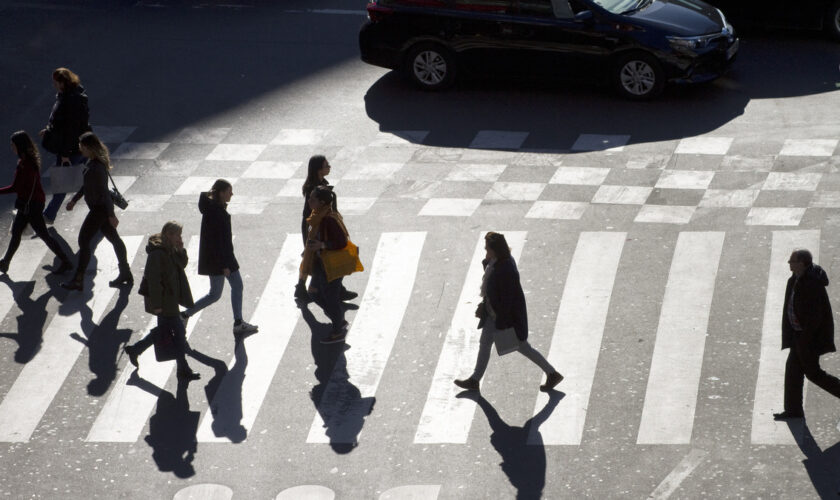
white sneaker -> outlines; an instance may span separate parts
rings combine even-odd
[[[258,326],[249,324],[243,320],[239,325],[234,325],[233,330],[233,335],[245,335],[255,333],[258,331]]]

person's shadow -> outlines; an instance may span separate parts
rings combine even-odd
[[[521,427],[510,426],[502,420],[495,408],[478,391],[463,391],[455,397],[474,400],[484,412],[492,429],[491,443],[502,458],[501,467],[511,483],[517,490],[517,499],[540,499],[545,485],[546,463],[545,448],[538,428],[551,414],[565,394],[559,391],[553,390],[548,393],[549,400],[540,412],[531,418]]]
[[[336,453],[345,454],[354,450],[358,444],[358,437],[363,427],[365,418],[372,413],[376,401],[375,397],[362,398],[359,389],[349,381],[344,352],[351,347],[344,343],[323,345],[319,339],[326,337],[331,330],[331,325],[319,322],[307,307],[301,305],[302,316],[312,331],[310,346],[313,358],[316,366],[315,375],[318,382],[310,392],[310,397],[324,424],[326,434],[330,441],[330,445]]]
[[[215,375],[205,388],[208,399],[211,403],[210,409],[212,420],[211,429],[216,437],[225,437],[234,443],[241,443],[246,439],[248,430],[242,425],[243,412],[242,405],[242,388],[244,381],[248,358],[244,343],[237,339],[235,347],[235,361],[229,372],[223,362],[194,351],[188,353],[191,357],[215,369]],[[225,390],[219,392],[223,379]]]
[[[838,479],[840,475],[840,441],[822,451],[812,435],[804,420],[800,422],[792,421],[787,422],[800,450],[805,454],[806,458],[803,464],[820,498],[838,498],[840,494],[840,483]]]
[[[21,313],[17,318],[17,333],[9,332],[0,333],[0,338],[8,338],[17,342],[18,348],[14,355],[15,362],[25,364],[32,360],[41,349],[45,324],[48,316],[46,306],[49,300],[54,295],[50,289],[35,300],[30,298],[34,290],[35,282],[31,281],[14,282],[6,273],[0,277],[0,282],[8,286]]]
[[[150,418],[149,433],[143,440],[152,448],[152,457],[161,472],[173,472],[177,478],[189,478],[196,474],[192,463],[197,449],[196,433],[198,428],[200,412],[190,411],[187,390],[189,382],[183,379],[178,380],[175,396],[146,381],[130,379],[129,382],[152,394],[159,394],[156,413]],[[131,378],[139,378],[136,369]]]

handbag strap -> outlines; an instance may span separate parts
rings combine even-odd
[[[34,188],[36,187],[37,179],[37,171],[36,173],[36,177],[35,175],[33,179],[32,188],[29,197],[27,201],[27,206],[29,205],[34,194]],[[32,167],[35,168],[37,167]]]
[[[115,182],[114,182],[108,169],[108,167],[106,167],[106,173],[108,176],[110,180],[114,190],[118,195],[122,196],[118,189],[117,188]]]

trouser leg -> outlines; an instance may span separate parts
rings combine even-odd
[[[55,255],[65,262],[69,260],[64,251],[56,240],[49,234],[41,212],[43,207],[41,204],[30,208],[29,221],[34,231],[39,237]]]
[[[2,260],[10,261],[16,252],[20,244],[22,232],[23,232],[28,222],[28,218],[27,215],[22,213],[24,209],[19,209],[12,224],[10,241],[5,255]]]
[[[231,272],[227,279],[231,289],[231,303],[233,316],[235,321],[241,321],[243,318],[242,312],[243,290],[243,284],[239,270]]]
[[[556,371],[546,358],[532,347],[527,341],[521,341],[518,350],[522,354],[541,368],[546,374],[550,374]]]
[[[190,370],[186,360],[186,334],[183,323],[178,316],[166,316],[158,315],[158,327],[164,332],[168,332],[173,335],[177,349],[176,363],[178,371],[182,372]]]
[[[194,303],[194,306],[183,312],[188,316],[192,316],[197,312],[218,301],[222,294],[224,283],[224,275],[209,275],[210,288],[207,294]]]
[[[794,343],[789,350],[785,368],[784,403],[784,409],[786,412],[799,414],[803,413],[803,395],[804,373],[797,351],[797,347]]]
[[[344,322],[344,313],[341,307],[340,296],[343,278],[336,279],[330,282],[326,281],[326,275],[322,265],[320,262],[313,263],[312,276],[312,285],[318,289],[315,298],[316,303],[323,309],[335,328],[340,327]]]
[[[134,344],[133,347],[136,351],[138,356],[147,349],[154,344],[154,338],[157,333],[153,330]]]
[[[493,341],[493,336],[496,330],[495,326],[491,324],[492,320],[488,318],[482,330],[479,342],[479,348],[474,370],[470,378],[478,381],[482,378],[488,365]]]
[[[813,383],[827,392],[840,399],[840,380],[836,377],[825,372],[819,365],[819,354],[804,343],[804,339],[798,342],[797,349],[797,353],[806,378]]]
[[[100,224],[100,229],[107,240],[112,244],[121,269],[128,267],[127,256],[127,250],[115,227],[111,223],[107,214],[105,214],[104,221]]]
[[[102,214],[98,211],[92,210],[88,212],[81,226],[78,238],[79,249],[76,276],[77,280],[81,280],[88,266],[93,250],[91,244],[94,237],[99,230],[101,223]]]

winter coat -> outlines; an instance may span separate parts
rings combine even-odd
[[[826,289],[829,283],[827,275],[819,265],[811,265],[797,281],[795,274],[787,282],[783,309],[782,328],[782,349],[791,347],[795,335],[805,335],[811,348],[820,355],[830,352],[835,352],[833,315],[828,295]],[[793,309],[797,320],[802,328],[801,332],[795,331],[789,320],[787,312],[791,294],[795,286]]]
[[[68,156],[79,153],[79,137],[85,132],[92,130],[89,121],[89,115],[88,98],[83,87],[79,86],[58,93],[49,118],[47,129],[57,136],[55,142],[58,147],[58,156]]]
[[[16,168],[12,183],[8,186],[0,188],[0,194],[17,193],[17,198],[14,206],[19,209],[24,207],[29,202],[45,204],[45,194],[42,187],[40,173],[38,168],[34,161],[27,159],[19,159]]]
[[[526,302],[520,282],[520,277],[513,256],[496,262],[492,272],[487,280],[485,298],[496,315],[495,324],[496,328],[500,330],[514,328],[517,338],[522,342],[528,338],[528,324]],[[479,328],[483,327],[484,321],[493,320],[486,314],[479,323]],[[486,268],[489,262],[485,260],[481,263]]]
[[[232,231],[230,214],[226,210],[226,206],[215,201],[209,197],[209,193],[204,192],[200,196],[198,205],[202,216],[199,251],[198,274],[203,275],[222,275],[225,267],[233,273],[240,268],[234,254]]]
[[[85,167],[83,182],[81,189],[73,196],[72,201],[76,202],[83,197],[89,209],[100,208],[104,209],[110,217],[114,215],[114,208],[113,201],[110,195],[108,167],[97,160],[88,160]]]
[[[186,250],[169,249],[164,245],[160,235],[156,234],[149,237],[148,243],[146,247],[147,259],[143,277],[148,282],[148,293],[144,298],[145,309],[147,313],[165,316],[177,316],[180,311],[179,305],[188,308],[194,305],[189,283],[184,270],[188,261]],[[158,308],[162,312],[155,313]]]

